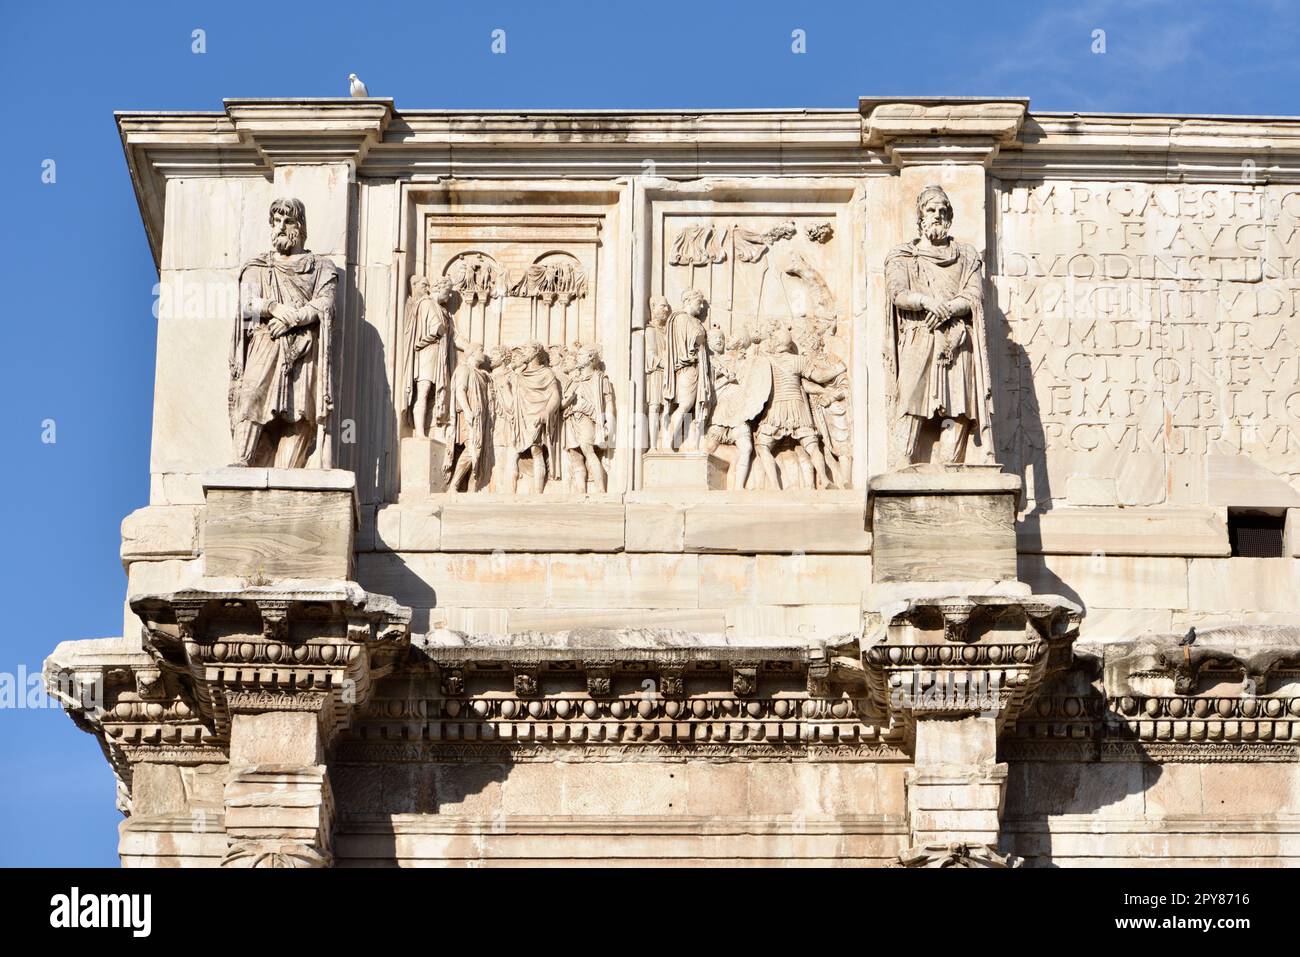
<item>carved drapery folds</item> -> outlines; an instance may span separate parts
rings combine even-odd
[[[833,223],[807,215],[784,220],[752,215],[730,216],[665,216],[666,247],[662,252],[664,293],[651,297],[644,336],[646,413],[649,424],[645,487],[684,487],[744,490],[847,488],[852,484],[853,392],[846,361],[850,350],[849,323],[843,323],[832,284],[837,266]],[[698,468],[663,460],[666,451],[701,459]]]

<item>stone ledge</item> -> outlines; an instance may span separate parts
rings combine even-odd
[[[1018,551],[1023,554],[1048,554],[1223,557],[1230,554],[1226,521],[1220,508],[1143,508],[1097,507],[1055,509],[1025,516],[1016,526]]]
[[[959,494],[1021,494],[1022,485],[1019,476],[1002,471],[999,465],[973,465],[963,464],[950,466],[926,464],[910,466],[872,476],[868,483],[868,499],[880,495]]]
[[[340,491],[352,491],[355,497],[356,477],[352,471],[341,469],[313,469],[243,468],[231,467],[202,473],[201,480],[204,491],[215,488],[226,489],[274,489]]]

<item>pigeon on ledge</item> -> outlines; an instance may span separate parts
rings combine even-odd
[[[351,97],[369,97],[369,93],[367,88],[363,81],[361,81],[355,73],[349,73],[349,88]]]

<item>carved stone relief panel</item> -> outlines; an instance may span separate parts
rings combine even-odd
[[[1003,461],[1023,472],[1032,501],[1093,505],[1208,504],[1269,506],[1289,504],[1300,466],[1300,191],[1290,186],[1056,182],[1002,184],[995,192],[998,246],[992,277],[998,301],[989,318],[999,417],[995,430]]]
[[[442,446],[431,454],[442,460],[440,490],[515,493],[602,493],[623,479],[616,452],[619,394],[627,392],[627,322],[615,320],[611,307],[616,280],[606,280],[606,215],[599,213],[574,213],[502,208],[425,212],[419,223],[421,249],[402,316],[398,370],[404,433]],[[403,456],[403,461],[429,461],[427,450]]]
[[[656,203],[651,290],[645,339],[647,411],[655,456],[667,451],[701,451],[724,461],[728,489],[813,489],[851,486],[853,452],[853,330],[850,316],[851,232],[836,206],[711,202]],[[690,396],[683,396],[679,378],[684,375],[688,386],[700,381]],[[699,324],[704,335],[686,335]]]

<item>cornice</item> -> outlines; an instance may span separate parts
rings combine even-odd
[[[856,177],[888,175],[904,165],[955,163],[981,164],[999,178],[1125,179],[1152,182],[1241,182],[1244,160],[1253,163],[1253,182],[1300,182],[1300,117],[1177,116],[1030,112],[1026,98],[863,97],[855,109],[673,110],[396,110],[390,99],[227,99],[221,112],[119,112],[115,117],[155,260],[160,262],[166,179],[178,177],[271,176],[277,164],[349,163],[359,176],[400,179],[613,179],[636,175],[684,181],[704,177]]]

